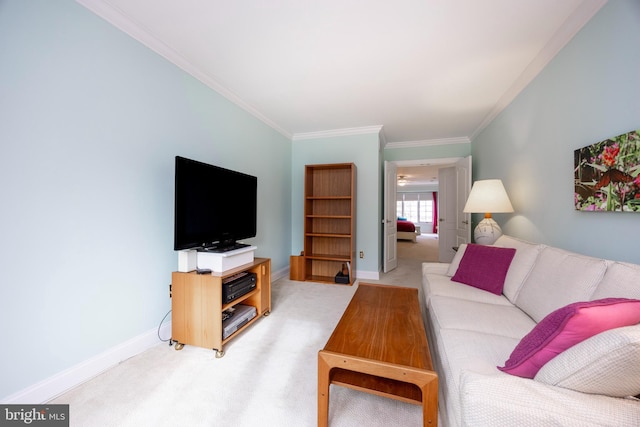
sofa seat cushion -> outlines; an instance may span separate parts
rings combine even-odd
[[[582,427],[621,426],[640,426],[640,402],[636,400],[586,394],[563,388],[540,383],[536,381],[508,375],[489,375],[468,370],[463,372],[460,379],[461,421],[459,425],[472,426],[511,427],[570,426]]]
[[[535,327],[535,322],[514,305],[492,304],[441,296],[432,296],[428,306],[430,321],[434,322],[434,329],[456,329],[490,334],[513,338],[519,340]]]
[[[445,263],[431,262],[423,262],[422,265],[422,271],[423,275],[426,274],[431,274],[446,275],[448,269],[450,264]]]
[[[616,397],[637,396],[640,392],[640,324],[608,330],[596,335],[568,349],[551,360],[543,366],[535,377],[535,380],[547,384],[563,387],[585,393],[606,395]]]
[[[530,274],[523,285],[516,300],[516,304],[537,322],[539,322],[550,313],[569,304],[580,301],[588,301],[594,293],[597,285],[602,279],[607,268],[607,264],[605,260],[588,257],[551,247],[546,247],[542,251]]]
[[[423,288],[425,292],[426,302],[428,303],[432,296],[443,296],[500,305],[513,305],[502,295],[497,295],[460,283],[451,281],[449,276],[425,273],[423,268]]]
[[[463,372],[469,370],[486,374],[496,374],[509,376],[498,371],[495,364],[508,354],[511,348],[517,343],[517,339],[490,334],[454,329],[442,329],[437,332],[437,350],[441,357],[441,365],[439,375],[439,384],[446,406],[445,410],[452,425],[460,425],[460,377]]]

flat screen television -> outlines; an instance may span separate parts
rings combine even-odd
[[[196,249],[200,251],[223,252],[247,246],[237,241],[256,236],[257,210],[257,177],[182,157],[175,156],[175,199],[174,222],[174,250]]]

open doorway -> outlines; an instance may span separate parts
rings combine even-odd
[[[439,197],[441,189],[439,181],[439,170],[456,164],[461,158],[446,158],[444,159],[427,159],[392,162],[397,166],[396,189],[396,211],[399,220],[398,224],[397,255],[398,259],[417,259],[425,261],[439,262],[439,236],[438,223]]]

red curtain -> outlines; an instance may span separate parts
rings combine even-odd
[[[433,192],[432,194],[433,200],[433,228],[432,232],[437,235],[438,229],[438,211],[437,196],[437,192]]]

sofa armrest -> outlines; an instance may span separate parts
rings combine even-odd
[[[422,263],[422,271],[423,275],[428,274],[437,274],[446,275],[450,264],[448,263],[426,262]]]
[[[505,374],[489,375],[466,371],[461,374],[461,408],[462,426],[479,426],[484,425],[512,427],[514,420],[518,420],[518,426],[566,425],[599,426],[640,425],[640,401],[632,398],[618,398],[582,393],[554,386],[547,385],[530,379],[526,379]]]

